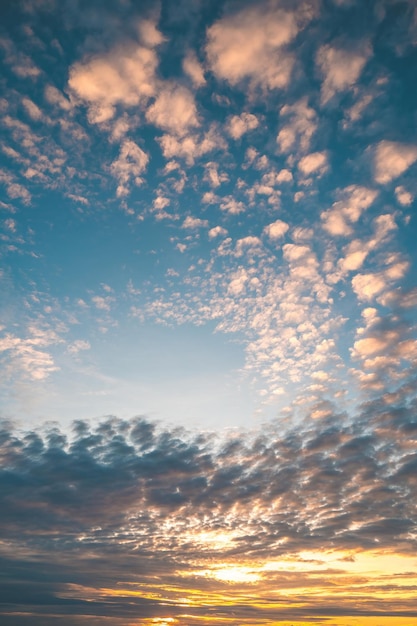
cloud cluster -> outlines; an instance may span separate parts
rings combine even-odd
[[[126,421],[110,418],[93,426],[80,420],[74,423],[71,436],[52,425],[42,431],[14,432],[6,422],[1,431],[2,533],[1,560],[9,570],[7,605],[1,609],[6,624],[11,624],[16,602],[27,610],[36,624],[54,607],[63,624],[81,620],[89,600],[89,612],[99,616],[106,601],[106,615],[129,619],[140,617],[161,615],[163,600],[145,604],[145,591],[157,577],[160,593],[166,594],[175,576],[177,593],[171,597],[170,608],[178,615],[190,584],[201,597],[217,590],[216,575],[223,585],[233,585],[233,572],[213,567],[213,553],[224,563],[233,563],[237,573],[250,556],[252,571],[262,590],[262,569],[253,569],[255,563],[269,565],[267,581],[281,575],[290,589],[302,583],[288,580],[291,555],[307,553],[324,554],[329,550],[353,555],[361,549],[405,553],[415,550],[415,459],[410,446],[417,436],[413,405],[407,410],[376,403],[367,405],[353,423],[343,415],[332,415],[325,421],[301,423],[296,429],[283,432],[281,426],[271,426],[263,433],[240,433],[223,440],[210,435],[163,429],[141,417]],[[325,587],[337,571],[324,569],[316,573]],[[188,606],[192,615],[209,615],[197,602]],[[306,600],[305,611],[325,611],[325,598],[320,607]],[[315,585],[308,573],[312,566],[304,565],[304,587]],[[278,605],[271,604],[269,618],[286,615]],[[235,600],[230,610],[241,611],[242,620],[249,617]],[[351,609],[347,600],[341,604],[341,615]],[[127,590],[137,591],[135,603]],[[24,600],[14,595],[23,590]],[[295,605],[289,614],[296,615]]]

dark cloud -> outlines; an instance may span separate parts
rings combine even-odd
[[[415,437],[414,413],[403,407],[382,411],[379,403],[367,404],[355,422],[327,420],[283,433],[269,426],[268,433],[260,436],[248,432],[223,445],[212,436],[165,429],[139,417],[129,421],[111,418],[94,425],[77,420],[70,435],[55,426],[19,434],[6,422],[1,431],[1,484],[2,586],[1,605],[6,624],[18,623],[12,614],[26,606],[30,615],[42,614],[39,623],[51,613],[61,616],[61,624],[72,623],[75,615],[113,616],[122,619],[126,615],[161,616],[161,603],[138,597],[109,596],[103,589],[117,589],[118,584],[150,585],[157,579],[180,586],[179,571],[186,585],[187,571],[208,566],[214,552],[200,537],[199,533],[232,533],[234,539],[222,548],[221,559],[241,558],[271,559],[303,551],[380,549],[405,553],[415,551],[416,454],[410,449],[410,437]],[[338,615],[338,609],[320,606],[320,614]],[[232,607],[236,615],[247,616],[249,608]],[[170,616],[181,612],[173,600]],[[206,584],[203,579],[193,583],[198,587]],[[314,607],[308,605],[309,616],[314,616]],[[302,618],[294,611],[290,619]],[[200,608],[194,614],[208,614]]]

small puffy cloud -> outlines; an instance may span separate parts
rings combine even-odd
[[[373,224],[375,230],[374,234],[370,239],[366,241],[355,239],[348,244],[344,249],[345,257],[339,260],[338,265],[343,273],[358,270],[363,264],[366,258],[371,251],[376,249],[381,246],[392,232],[398,228],[391,214],[379,215],[374,221]]]
[[[210,239],[213,239],[217,237],[221,236],[225,237],[228,233],[228,231],[224,228],[220,226],[217,226],[212,228],[208,231],[208,235]]]
[[[316,62],[320,69],[324,77],[321,92],[321,100],[324,105],[337,93],[353,87],[357,81],[366,63],[371,55],[371,49],[368,44],[364,44],[356,50],[347,50],[327,45],[322,46],[318,51],[316,58]]]
[[[258,237],[252,236],[247,236],[237,240],[235,248],[235,254],[238,258],[244,255],[248,255],[250,256],[254,253],[261,250],[262,246],[262,242]]]
[[[89,342],[85,340],[77,340],[72,343],[68,345],[67,350],[70,354],[76,354],[81,351],[90,350],[91,346]]]
[[[241,113],[243,114],[231,116],[228,121],[226,125],[226,129],[228,133],[233,139],[237,140],[241,138],[244,134],[258,127],[259,123],[258,119],[255,115],[245,112]]]
[[[286,153],[290,151],[299,149],[303,152],[308,151],[311,141],[311,139],[317,128],[318,122],[316,111],[308,105],[308,99],[305,97],[291,105],[284,105],[280,110],[280,122],[282,119],[283,123],[276,138],[281,153]]]
[[[409,268],[409,263],[406,261],[397,260],[394,255],[393,262],[385,269],[375,273],[358,274],[352,278],[352,287],[357,296],[360,301],[372,301],[376,296],[381,296],[388,286],[391,283],[402,279]]]
[[[163,154],[166,159],[179,158],[183,158],[188,165],[193,165],[196,159],[216,149],[225,149],[227,145],[223,137],[218,131],[217,127],[214,123],[206,133],[189,133],[183,136],[179,136],[174,134],[165,134],[158,140],[160,144]]]
[[[370,301],[384,290],[386,286],[386,279],[382,273],[376,274],[367,273],[369,274],[358,274],[352,278],[352,287],[360,301]]]
[[[412,203],[414,199],[413,195],[402,186],[397,186],[395,189],[395,193],[398,203],[402,205],[403,206],[410,206]]]
[[[148,156],[136,143],[131,140],[126,139],[121,145],[119,157],[111,164],[110,169],[112,174],[119,182],[116,193],[118,197],[122,197],[128,195],[129,191],[129,185],[132,181],[135,185],[139,185],[143,183],[141,175],[145,170],[149,160]]]
[[[93,296],[91,299],[97,309],[105,311],[110,311],[111,307],[111,304],[114,300],[114,298],[110,296]]]
[[[31,195],[29,191],[23,186],[19,183],[16,182],[13,176],[1,170],[0,171],[0,183],[3,183],[5,185],[7,194],[10,199],[21,199],[24,204],[29,204],[31,200]]]
[[[294,61],[293,56],[283,49],[295,38],[301,27],[300,19],[308,20],[312,17],[306,12],[297,13],[283,10],[275,5],[262,2],[253,6],[248,6],[233,14],[225,16],[208,29],[206,49],[209,65],[216,76],[235,85],[247,80],[254,87],[258,86],[264,89],[283,88],[289,84]]]
[[[72,107],[71,102],[55,87],[51,85],[47,85],[45,88],[44,95],[46,101],[50,104],[55,105],[68,112]]]
[[[332,208],[321,213],[321,217],[323,224],[323,228],[332,235],[337,236],[349,236],[353,231],[351,224],[358,221],[363,211],[370,207],[378,195],[377,191],[361,186],[351,185],[340,192],[342,199],[333,204]]]
[[[9,218],[5,220],[4,223],[5,228],[11,232],[15,233],[16,231],[16,222],[14,219],[10,218]]]
[[[89,107],[89,120],[93,123],[101,123],[114,118],[116,105],[120,104],[129,107],[135,107],[145,102],[155,94],[155,74],[158,62],[155,50],[135,44],[127,46],[116,48],[107,53],[82,62],[76,63],[71,67],[68,84],[71,91],[78,99],[87,103]]]
[[[226,196],[223,201],[220,205],[220,209],[232,215],[237,215],[245,212],[246,208],[242,202],[237,200],[231,196]]]
[[[314,235],[314,231],[310,228],[297,227],[293,229],[292,234],[292,239],[297,243],[308,241],[312,239]]]
[[[315,152],[305,156],[300,160],[298,164],[298,168],[304,175],[308,176],[312,174],[321,175],[327,171],[328,167],[328,160],[326,152]]]
[[[218,168],[218,164],[214,162],[208,162],[205,166],[205,171],[203,179],[208,182],[212,188],[216,188],[220,186],[222,182],[227,182],[229,179],[228,175],[224,172],[219,173]]]
[[[193,94],[189,90],[184,87],[176,85],[171,85],[163,88],[158,95],[155,101],[149,108],[146,113],[147,120],[156,126],[176,135],[183,136],[191,128],[198,126],[197,112]]]
[[[37,121],[42,120],[44,116],[42,112],[38,106],[30,99],[26,97],[22,99],[22,104],[24,107],[27,113],[30,117],[32,120]]]
[[[204,85],[206,81],[204,77],[204,72],[203,68],[198,60],[196,55],[194,51],[188,51],[183,61],[183,72],[190,77],[195,87],[199,87]]]
[[[375,148],[374,165],[374,173],[375,181],[381,184],[388,183],[402,174],[417,160],[417,145],[382,140]]]
[[[264,232],[270,239],[274,240],[281,239],[286,233],[289,229],[289,225],[285,222],[281,220],[277,220],[264,228]]]
[[[184,221],[181,228],[194,230],[196,229],[204,227],[208,227],[208,221],[197,218],[191,216],[187,216]]]
[[[228,293],[233,296],[237,296],[242,294],[245,291],[247,283],[249,279],[249,276],[247,272],[244,268],[241,268],[235,272],[231,275],[229,284],[228,289]]]
[[[277,183],[281,183],[292,182],[293,180],[293,176],[290,170],[286,169],[281,169],[276,176],[276,181]]]
[[[149,48],[153,48],[159,45],[165,41],[165,39],[161,32],[157,29],[154,21],[147,19],[142,19],[138,24],[137,28],[140,40],[142,44]]]

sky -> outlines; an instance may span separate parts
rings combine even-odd
[[[330,626],[410,626],[416,623],[417,557],[417,288],[416,207],[417,185],[417,8],[414,0],[4,0],[0,4],[0,483],[0,617],[4,626],[175,625],[244,626],[326,624]]]

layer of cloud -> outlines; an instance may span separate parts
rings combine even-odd
[[[90,621],[89,615],[104,616],[120,624],[166,616],[166,602],[176,623],[189,625],[220,610],[222,619],[239,617],[240,624],[250,620],[255,605],[246,599],[249,582],[252,594],[270,594],[276,586],[298,592],[296,600],[286,597],[286,607],[272,600],[262,609],[256,608],[259,624],[304,615],[352,615],[353,605],[348,597],[339,597],[337,610],[330,598],[335,579],[360,590],[363,597],[361,615],[375,615],[374,598],[378,596],[378,612],[385,606],[380,596],[387,576],[356,572],[348,567],[365,550],[374,560],[379,554],[415,553],[415,459],[409,448],[417,435],[413,406],[400,412],[377,403],[367,405],[353,422],[331,412],[328,418],[282,432],[282,428],[271,426],[263,433],[236,434],[222,441],[209,433],[196,435],[180,430],[163,429],[140,417],[126,422],[112,417],[93,426],[80,420],[74,423],[71,436],[52,425],[41,431],[15,432],[6,422],[1,430],[2,502],[0,559],[8,572],[2,615],[5,625],[21,619],[23,609],[31,624],[47,624],[52,610],[55,623],[82,625]],[[389,605],[393,614],[401,608],[403,617],[416,615],[411,599]],[[407,578],[395,580],[395,589],[407,597]],[[323,588],[318,601],[310,592],[319,585]],[[230,598],[225,606],[223,594]]]

